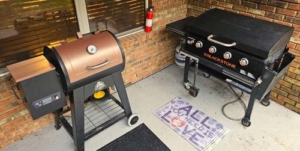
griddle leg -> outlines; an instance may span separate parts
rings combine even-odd
[[[190,64],[190,57],[186,56],[185,61],[184,73],[184,77],[183,81],[184,83],[189,82],[188,79],[188,75]]]
[[[261,101],[260,103],[265,106],[269,106],[270,104],[270,99],[269,101],[270,93],[271,92],[268,92]]]
[[[249,127],[251,125],[251,121],[250,119],[252,112],[254,104],[258,90],[258,85],[256,85],[252,90],[252,92],[251,92],[249,101],[245,116],[244,117],[241,122],[242,122],[242,123],[244,126]]]
[[[85,101],[84,89],[85,88],[81,87],[80,88],[73,90],[70,96],[70,100],[71,114],[72,120],[73,138],[75,146],[75,151],[84,151],[84,138],[85,140],[84,131],[84,99]]]
[[[132,113],[130,105],[127,94],[123,80],[121,73],[122,72],[117,72],[113,74],[112,74],[116,88],[122,104],[124,110],[127,117],[128,119],[132,114]]]

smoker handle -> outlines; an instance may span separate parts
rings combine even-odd
[[[86,69],[91,70],[97,69],[102,67],[110,63],[110,62],[107,58],[105,61],[97,65],[93,66],[86,66]]]
[[[226,47],[231,47],[236,46],[236,42],[230,43],[232,44],[227,44],[213,39],[212,40],[213,36],[214,35],[209,35],[207,38],[209,41]]]

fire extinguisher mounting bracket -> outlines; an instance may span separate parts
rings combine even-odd
[[[152,6],[150,6],[148,10],[149,11],[153,11],[154,13],[154,7]]]

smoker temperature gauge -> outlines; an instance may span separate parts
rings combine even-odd
[[[197,41],[197,43],[195,45],[196,48],[200,48],[204,45],[203,44],[201,41]]]
[[[91,54],[95,54],[97,51],[97,47],[94,45],[89,45],[87,48],[88,53]]]
[[[250,63],[249,62],[247,58],[244,58],[240,59],[240,65],[242,66],[246,66]]]

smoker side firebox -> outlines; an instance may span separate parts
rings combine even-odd
[[[28,107],[33,119],[36,119],[45,115],[46,114],[50,113],[55,110],[59,109],[66,105],[65,95],[62,87],[60,83],[59,79],[56,74],[55,68],[44,56],[40,56],[35,58],[30,59],[8,66],[8,69],[13,76],[22,97]]]
[[[88,34],[78,40],[68,43],[62,43],[62,45],[52,48],[44,47],[44,54],[38,57],[26,60],[22,62],[11,65],[7,67],[11,73],[23,98],[28,106],[33,119],[35,119],[52,112],[55,114],[55,128],[58,130],[63,126],[74,141],[75,150],[80,151],[84,151],[84,141],[95,135],[127,116],[129,126],[133,125],[137,122],[139,118],[137,114],[132,114],[130,105],[122,77],[121,73],[125,66],[125,57],[121,46],[117,38],[109,31],[102,32],[93,34]],[[110,88],[116,88],[120,100],[116,99],[110,92]],[[70,103],[67,107],[67,101],[65,96],[69,97]]]
[[[295,57],[288,52],[287,44],[293,32],[293,28],[286,26],[249,17],[218,9],[211,9],[196,17],[188,17],[178,21],[168,24],[166,28],[180,35],[186,42],[185,46],[181,48],[180,53],[186,56],[183,81],[186,88],[190,90],[190,95],[197,96],[199,90],[195,86],[195,79],[192,85],[188,79],[188,73],[191,66],[190,61],[195,60],[196,68],[199,63],[199,68],[205,72],[230,84],[250,94],[250,98],[244,118],[242,120],[242,124],[247,127],[251,125],[250,119],[255,99],[260,100],[263,105],[267,106],[270,104],[269,99],[270,91],[278,82],[282,77]]]

